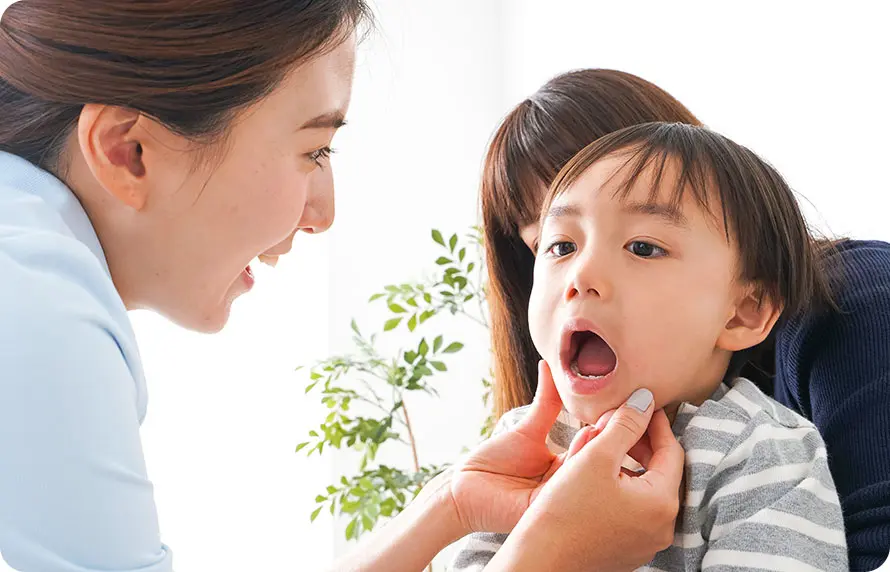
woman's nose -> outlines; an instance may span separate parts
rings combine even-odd
[[[335,197],[333,181],[329,171],[327,171],[321,181],[316,182],[310,192],[309,199],[299,224],[300,230],[310,233],[320,233],[328,230],[333,223],[335,216]]]

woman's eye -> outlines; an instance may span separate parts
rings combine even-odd
[[[319,167],[323,167],[322,162],[328,159],[335,151],[328,146],[327,146],[312,152],[309,154],[309,158]]]
[[[566,256],[576,251],[576,245],[573,243],[565,241],[554,242],[551,246],[549,246],[546,252],[551,255],[557,257],[561,257]]]
[[[625,248],[633,254],[641,258],[658,258],[667,255],[667,252],[662,248],[647,242],[641,241],[633,241]]]

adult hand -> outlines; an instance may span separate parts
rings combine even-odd
[[[663,411],[653,412],[652,394],[641,388],[605,422],[579,431],[569,450],[571,455],[540,491],[532,505],[486,569],[494,571],[556,570],[569,571],[590,569],[624,571],[634,569],[650,561],[655,553],[671,545],[679,504],[679,490],[683,472],[683,450],[672,434],[669,421]],[[647,470],[640,475],[622,471],[622,462],[630,451]]]
[[[469,454],[464,460],[453,467],[450,477],[450,492],[455,511],[466,533],[479,531],[490,532],[510,532],[550,478],[569,455],[555,455],[547,448],[546,439],[563,406],[546,362],[539,361],[537,392],[528,413],[516,426],[489,439]]]

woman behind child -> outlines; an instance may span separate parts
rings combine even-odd
[[[778,322],[831,304],[826,278],[820,274],[816,241],[812,239],[790,189],[773,169],[748,150],[703,128],[678,124],[645,124],[613,133],[586,147],[559,173],[543,206],[528,322],[536,348],[550,366],[567,414],[551,438],[554,453],[566,451],[572,438],[584,441],[595,435],[596,427],[586,428],[641,387],[651,388],[657,405],[671,414],[674,432],[687,452],[684,489],[674,545],[658,554],[650,566],[660,570],[696,570],[723,566],[799,570],[843,570],[848,568],[843,518],[820,434],[811,423],[767,397],[753,383],[736,375],[748,352],[764,341]],[[503,536],[476,535],[454,561],[456,570],[479,570],[494,556]],[[520,407],[503,416],[501,428],[517,423],[525,411]]]

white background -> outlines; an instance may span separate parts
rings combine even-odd
[[[292,368],[349,348],[349,319],[354,316],[365,329],[374,329],[381,315],[366,308],[366,298],[384,284],[419,277],[436,252],[428,237],[430,227],[459,232],[476,222],[478,173],[485,146],[501,115],[554,74],[578,67],[612,67],[637,74],[667,89],[710,126],[747,145],[775,164],[810,204],[806,210],[820,227],[857,237],[890,239],[887,211],[890,189],[885,173],[890,129],[887,21],[878,3],[836,2],[613,2],[517,0],[376,0],[380,29],[362,48],[349,124],[335,142],[338,189],[338,222],[326,236],[297,238],[295,252],[274,271],[259,273],[257,289],[236,305],[229,328],[217,336],[190,335],[148,314],[133,314],[148,373],[151,402],[143,433],[150,474],[155,483],[164,541],[173,547],[177,570],[320,570],[347,548],[339,526],[323,518],[309,526],[314,496],[352,462],[347,456],[306,459],[292,450],[322,415],[321,408],[301,394],[306,379]],[[477,378],[487,371],[487,339],[475,325],[443,322],[440,329],[468,343],[459,363],[441,382],[442,399],[412,401],[422,463],[451,460],[474,440],[483,415]],[[386,458],[407,463],[407,457],[392,453]]]

